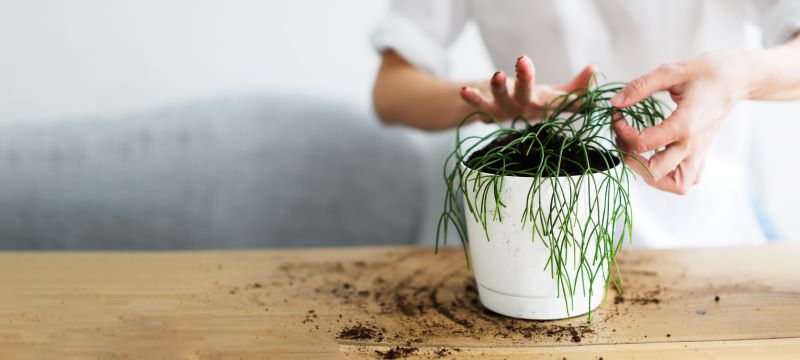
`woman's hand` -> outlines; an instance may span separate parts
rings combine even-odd
[[[560,96],[586,86],[592,74],[597,71],[597,67],[593,65],[587,66],[569,83],[561,85],[535,85],[535,70],[532,60],[526,56],[522,56],[517,59],[515,79],[509,79],[505,73],[501,71],[496,72],[487,84],[481,84],[474,86],[464,86],[460,91],[461,98],[475,109],[491,114],[499,120],[511,119],[517,116],[523,116],[531,119],[540,117],[543,108],[549,103]],[[482,119],[487,122],[491,119]]]
[[[699,182],[703,171],[705,158],[713,139],[729,113],[738,101],[748,98],[751,87],[752,70],[745,50],[731,50],[704,54],[689,60],[664,65],[630,82],[612,98],[612,105],[618,108],[626,108],[661,90],[667,90],[677,106],[676,110],[659,125],[645,129],[640,132],[620,118],[614,124],[618,145],[632,156],[625,159],[626,163],[642,176],[647,183],[658,189],[684,195],[691,186]],[[649,158],[645,158],[641,154],[652,150],[664,148]],[[649,171],[641,164],[646,164]]]
[[[491,114],[499,120],[511,119],[520,115],[531,119],[539,117],[544,107],[550,102],[566,92],[571,92],[587,85],[592,73],[598,71],[596,66],[588,66],[568,84],[557,86],[535,85],[535,72],[532,61],[526,56],[518,58],[516,66],[517,70],[516,79],[509,79],[504,72],[496,72],[491,80],[467,83],[451,81],[417,69],[394,51],[385,51],[382,55],[381,65],[373,90],[373,102],[376,112],[383,122],[393,124],[403,124],[427,130],[441,130],[454,128],[463,122],[464,117],[477,110]]]

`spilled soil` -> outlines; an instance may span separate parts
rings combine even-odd
[[[330,292],[334,300],[353,307],[366,314],[400,317],[403,328],[378,331],[374,324],[360,324],[346,326],[338,335],[338,339],[353,339],[352,334],[367,334],[366,339],[380,341],[386,338],[395,342],[409,341],[415,343],[452,336],[465,336],[477,339],[486,339],[497,338],[501,339],[518,338],[522,339],[543,338],[558,342],[579,342],[594,332],[593,326],[586,324],[583,318],[573,324],[521,320],[509,318],[495,313],[483,307],[480,303],[476,286],[471,278],[460,279],[460,281],[418,285],[413,283],[410,278],[398,282],[388,281],[381,277],[374,279],[368,296],[348,282],[328,285],[332,288],[320,288],[320,292]],[[458,291],[452,290],[459,285]]]
[[[314,315],[334,310],[335,327],[331,332],[337,339],[346,343],[378,343],[403,345],[452,343],[464,338],[479,340],[483,343],[555,343],[574,344],[586,342],[597,338],[598,331],[606,331],[603,319],[620,314],[614,307],[593,313],[594,321],[588,324],[586,316],[557,321],[534,321],[511,318],[492,312],[481,305],[473,274],[466,268],[463,257],[458,254],[447,259],[440,257],[432,266],[422,267],[407,266],[417,252],[406,253],[407,258],[392,258],[392,260],[319,263],[288,262],[280,265],[282,276],[268,284],[274,287],[290,287],[301,297],[311,297],[319,306],[305,314],[307,320],[315,321]],[[649,291],[640,291],[618,295],[611,302],[622,306],[658,306],[660,289],[651,287]],[[655,276],[655,273],[648,273],[644,276]]]
[[[467,269],[461,248],[444,248],[435,256],[429,247],[405,247],[381,249],[353,249],[352,253],[333,252],[336,256],[316,253],[312,256],[291,258],[272,257],[263,269],[242,268],[221,276],[213,283],[219,291],[208,299],[256,316],[266,313],[268,317],[280,320],[281,327],[267,329],[271,336],[310,342],[334,346],[345,353],[367,358],[455,358],[478,355],[495,347],[572,347],[590,344],[679,342],[732,336],[724,322],[732,311],[729,304],[743,301],[730,294],[748,294],[764,300],[775,294],[769,286],[752,282],[718,281],[716,277],[688,277],[688,267],[678,255],[641,252],[624,254],[617,260],[623,281],[621,288],[611,287],[605,303],[592,313],[592,323],[586,316],[554,321],[533,321],[510,318],[492,312],[481,305],[473,274]],[[757,321],[745,319],[753,329],[760,329]],[[594,359],[605,355],[598,351]],[[215,271],[223,272],[222,264]],[[687,327],[687,323],[699,325]]]
[[[618,292],[612,288],[606,303],[592,314],[593,320],[590,324],[586,316],[554,321],[534,321],[511,318],[494,313],[482,306],[473,275],[466,267],[462,253],[453,251],[438,256],[434,262],[420,260],[431,256],[429,248],[399,251],[390,250],[376,259],[352,261],[312,262],[289,261],[276,265],[279,271],[265,281],[229,287],[231,296],[242,297],[267,311],[296,308],[296,303],[311,304],[298,315],[298,325],[316,333],[323,333],[342,344],[363,347],[363,353],[379,358],[421,357],[426,358],[458,357],[459,348],[454,344],[507,345],[580,345],[588,343],[601,343],[618,330],[608,320],[616,316],[639,317],[643,310],[656,311],[670,298],[663,296],[671,289],[660,284],[657,272],[649,270],[650,259],[640,259],[635,263],[620,261],[625,281],[625,292]],[[624,321],[631,328],[620,330],[626,335],[637,331],[635,321]],[[377,351],[370,345],[382,345]],[[281,298],[269,297],[273,294],[280,294]]]
[[[355,324],[357,325],[348,326],[342,329],[337,336],[338,339],[355,340],[373,340],[377,342],[383,342],[383,334],[385,330],[381,329],[374,325],[368,324]]]

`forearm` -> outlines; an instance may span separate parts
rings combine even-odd
[[[459,83],[436,77],[416,69],[397,55],[392,53],[383,55],[383,61],[373,89],[373,103],[378,116],[386,123],[404,124],[427,130],[441,130],[455,127],[462,121],[465,116],[474,111],[472,107],[460,98],[459,93],[462,86],[475,84]]]
[[[793,40],[781,46],[768,49],[756,50],[748,53],[748,63],[751,67],[753,76],[750,82],[750,88],[748,94],[748,99],[761,100],[800,100],[800,33]]]

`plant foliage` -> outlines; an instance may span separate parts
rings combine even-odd
[[[664,105],[652,96],[626,109],[618,109],[610,105],[610,98],[624,87],[623,83],[611,83],[595,87],[590,83],[586,86],[559,97],[544,110],[541,120],[534,122],[519,116],[509,123],[502,123],[487,113],[475,112],[465,118],[456,131],[456,146],[444,165],[444,177],[447,188],[443,211],[438,223],[436,249],[443,238],[445,243],[448,231],[456,230],[462,243],[469,267],[467,227],[465,216],[472,216],[482,227],[489,241],[488,221],[502,221],[504,216],[518,216],[531,234],[531,241],[541,241],[550,251],[546,269],[558,283],[558,295],[563,297],[569,312],[573,296],[579,291],[591,290],[595,281],[603,281],[606,289],[612,281],[617,288],[621,281],[615,257],[626,239],[630,239],[633,227],[629,187],[633,171],[621,160],[626,154],[615,142],[611,125],[621,117],[640,130],[660,123],[664,118]],[[505,214],[501,194],[505,177],[527,177],[533,180],[528,191],[525,209],[522,214]],[[489,117],[498,128],[484,136],[462,137],[462,127],[478,116]],[[552,190],[549,200],[537,195],[547,186]],[[579,206],[588,207],[588,211],[580,212]],[[615,271],[617,277],[609,276]]]

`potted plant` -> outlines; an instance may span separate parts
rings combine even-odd
[[[486,113],[476,112],[465,118],[456,132],[456,147],[446,161],[444,172],[447,189],[443,212],[438,223],[436,250],[442,237],[446,241],[448,229],[454,228],[461,240],[469,266],[473,268],[481,302],[488,309],[507,316],[539,320],[564,318],[589,313],[602,303],[610,282],[618,286],[620,280],[615,257],[632,231],[632,220],[629,187],[633,172],[622,160],[625,153],[615,142],[611,128],[612,122],[623,118],[639,129],[655,125],[664,119],[663,104],[652,97],[626,109],[617,109],[610,105],[610,99],[624,84],[614,83],[595,87],[591,83],[586,86],[552,101],[538,122],[519,117],[504,125]],[[478,114],[491,119],[499,128],[484,136],[461,137],[461,127]]]

